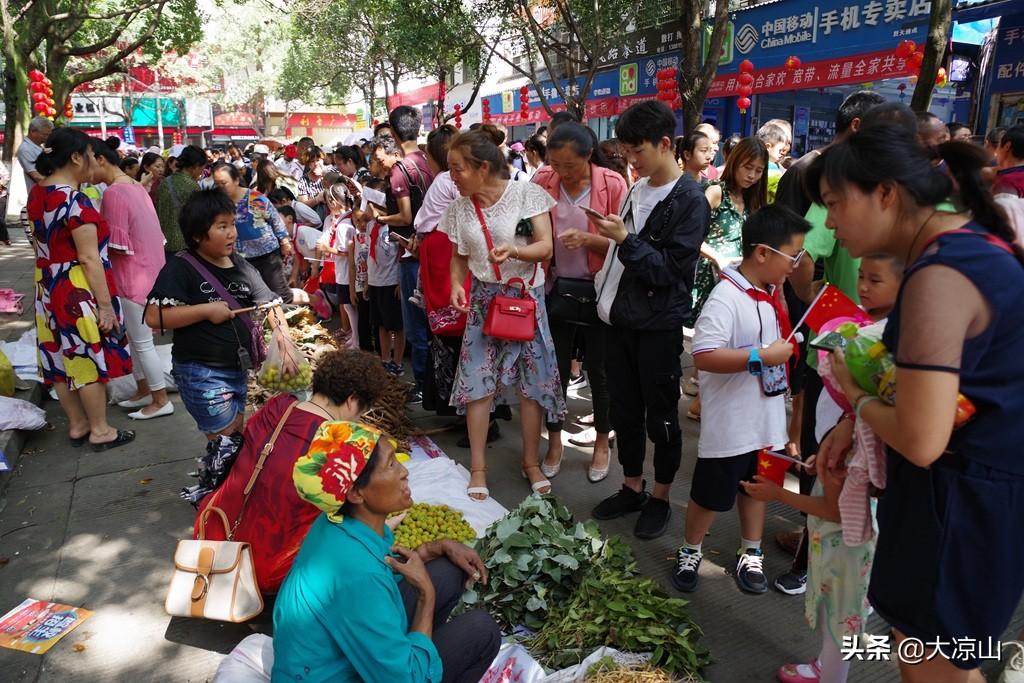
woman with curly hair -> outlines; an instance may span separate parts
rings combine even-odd
[[[219,487],[200,501],[195,524],[195,534],[198,539],[200,517],[206,508],[213,506],[224,511],[232,524],[237,524],[232,540],[251,543],[258,585],[263,593],[276,593],[288,572],[308,530],[320,511],[299,497],[292,481],[292,472],[296,459],[305,454],[320,425],[326,421],[355,420],[377,400],[386,386],[387,374],[372,355],[361,351],[346,350],[329,352],[320,357],[313,379],[311,399],[299,402],[291,394],[279,394],[269,401],[247,422],[241,449],[225,480]],[[280,432],[260,471],[256,468],[263,448],[280,425]],[[223,529],[211,523],[207,528],[207,537],[224,541]],[[244,491],[257,471],[257,476],[247,497]]]

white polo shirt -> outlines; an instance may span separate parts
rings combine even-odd
[[[737,373],[722,373],[700,372],[701,422],[698,457],[705,458],[731,457],[766,448],[774,450],[784,448],[788,438],[785,395],[765,397],[761,389],[760,378],[745,371]],[[764,348],[782,336],[775,310],[770,302],[756,300],[745,290],[754,288],[732,265],[724,270],[724,278],[713,289],[696,323],[693,341],[693,356],[723,348],[747,350],[754,347]]]

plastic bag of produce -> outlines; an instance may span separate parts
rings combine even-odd
[[[15,374],[13,366],[11,362],[3,351],[0,351],[0,396],[4,396],[9,397],[14,395],[15,391]]]
[[[267,389],[278,392],[299,392],[309,388],[312,380],[312,368],[288,337],[287,333],[282,326],[276,326],[273,331],[266,358],[259,371],[257,378],[260,385]]]

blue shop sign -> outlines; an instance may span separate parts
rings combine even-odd
[[[1000,21],[995,54],[990,92],[997,93],[1024,91],[1024,14],[1003,17]]]
[[[733,72],[742,60],[750,59],[758,69],[783,65],[789,56],[796,56],[806,62],[885,50],[895,50],[900,41],[908,39],[921,44],[927,36],[931,7],[931,0],[871,0],[828,2],[816,2],[812,0],[786,0],[763,5],[735,13],[729,33],[733,40],[724,48],[720,63],[720,72]]]
[[[610,97],[648,96],[657,93],[657,70],[678,66],[678,54],[662,54],[619,65],[614,69],[597,72],[593,78],[587,100],[598,100]],[[519,110],[519,92],[517,88],[507,92],[504,101],[501,92],[484,98],[489,101],[491,111],[495,113],[510,113]],[[542,84],[544,94],[549,104],[554,105],[565,104],[551,81],[547,81]],[[529,99],[531,108],[541,106],[540,99],[533,86],[529,85]],[[579,77],[574,84],[568,84],[569,92],[582,87],[584,79]]]

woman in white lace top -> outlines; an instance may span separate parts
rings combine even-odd
[[[449,149],[448,158],[451,176],[462,195],[446,209],[437,229],[448,235],[454,246],[451,264],[452,306],[469,314],[450,404],[466,415],[471,449],[471,478],[468,493],[473,499],[484,500],[489,494],[486,485],[486,440],[489,418],[494,403],[507,404],[518,398],[523,442],[523,474],[535,492],[546,493],[551,489],[539,466],[540,433],[543,420],[556,421],[566,413],[544,301],[544,271],[540,265],[551,257],[553,246],[549,211],[556,202],[541,188],[531,183],[511,183],[500,147],[504,136],[497,128],[485,123],[480,129],[455,137]],[[483,325],[494,295],[518,293],[520,288],[505,286],[514,278],[522,279],[536,303],[536,324],[534,338],[527,342],[508,341],[484,335]],[[476,207],[479,207],[494,246],[490,248]],[[468,293],[463,285],[468,272],[472,274],[472,288]]]

